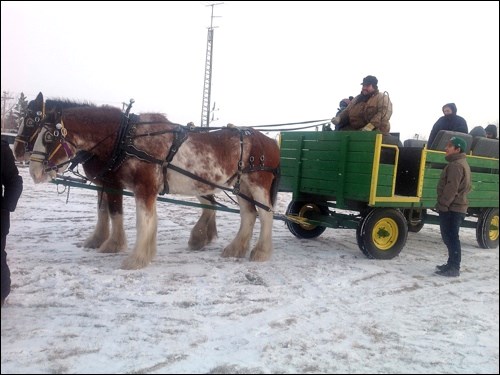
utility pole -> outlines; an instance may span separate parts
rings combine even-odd
[[[2,103],[2,116],[1,131],[3,132],[5,129],[5,124],[6,106],[7,100],[15,99],[12,97],[7,96],[9,95],[8,92],[4,91],[3,92],[1,97]]]
[[[211,6],[211,21],[210,26],[208,29],[205,67],[204,78],[203,96],[202,103],[201,127],[208,127],[210,123],[211,85],[212,68],[213,46],[214,27],[213,24],[214,15],[213,14],[214,10],[214,6],[224,4],[222,3],[214,3],[206,6]]]

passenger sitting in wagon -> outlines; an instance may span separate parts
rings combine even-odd
[[[336,116],[339,116],[341,112],[345,110],[354,97],[353,96],[349,96],[349,98],[345,98],[341,100],[339,104],[339,108],[337,110]],[[325,131],[330,131],[332,130],[330,126],[330,124],[325,124],[327,125],[324,125],[322,130]],[[335,130],[338,130],[337,126],[336,125]]]
[[[466,134],[468,133],[468,128],[466,120],[462,117],[457,115],[457,106],[453,103],[447,103],[442,107],[442,111],[444,115],[439,118],[433,126],[430,135],[428,139],[428,145],[432,146],[435,138],[436,138],[440,130],[459,132]]]
[[[378,79],[374,76],[369,75],[363,79],[361,93],[350,102],[346,109],[332,119],[332,123],[336,125],[336,129],[343,131],[361,130],[366,131],[378,130],[385,134],[389,134],[390,130],[390,118],[392,114],[392,105],[389,96],[386,92],[381,93],[378,88]]]

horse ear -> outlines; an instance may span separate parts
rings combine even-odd
[[[62,105],[58,105],[55,109],[56,121],[60,121],[60,120],[62,117],[63,108]]]
[[[35,100],[37,104],[40,103],[43,105],[43,96],[42,92],[39,92],[39,93],[36,98]]]

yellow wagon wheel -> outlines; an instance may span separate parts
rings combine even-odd
[[[406,219],[400,210],[389,208],[377,208],[370,211],[360,222],[356,233],[358,245],[363,253],[369,258],[382,259],[391,259],[398,255],[402,250],[406,242],[408,233],[408,228]]]
[[[379,220],[374,224],[372,232],[372,237],[374,245],[381,250],[388,250],[395,245],[399,237],[399,231],[397,222],[391,218],[386,217]]]
[[[326,227],[309,222],[307,219],[311,217],[311,214],[329,216],[329,211],[326,202],[316,202],[316,203],[296,201],[292,201],[288,206],[286,213],[287,220],[286,223],[288,228],[292,234],[299,238],[306,238],[308,239],[315,238],[322,234],[326,229]]]
[[[499,208],[489,208],[484,210],[483,210],[479,216],[478,221],[476,228],[476,236],[479,246],[483,248],[497,248],[499,244]]]

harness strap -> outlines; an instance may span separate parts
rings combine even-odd
[[[141,150],[137,149],[134,145],[131,144],[127,144],[123,150],[125,154],[129,156],[133,156],[143,161],[154,163],[162,165],[164,161],[153,157],[147,153]]]
[[[254,200],[246,195],[240,191],[235,189],[231,189],[221,185],[216,184],[212,182],[206,180],[194,174],[176,166],[170,163],[166,167],[193,179],[203,183],[222,190],[228,191],[232,191],[236,195],[261,208],[268,212],[272,212],[272,208],[269,207],[261,203]]]
[[[119,129],[119,133],[116,139],[113,151],[112,156],[108,164],[106,171],[115,171],[123,162],[126,156],[127,155],[123,152],[125,143],[129,137],[129,135],[133,121],[130,119],[135,120],[139,117],[133,114],[132,113],[129,117],[128,113],[124,113],[121,119]]]
[[[95,155],[88,151],[84,150],[79,150],[76,154],[70,161],[71,163],[69,167],[69,168],[73,173],[73,169],[79,164],[84,164],[93,158]]]
[[[168,163],[170,163],[174,157],[178,150],[182,144],[188,137],[188,132],[184,126],[179,125],[174,132],[174,138],[172,142],[172,144],[168,153],[165,160]]]
[[[165,160],[165,164],[163,164],[162,173],[163,173],[164,185],[161,195],[168,194],[169,190],[169,187],[167,179],[167,171],[168,165],[173,159],[175,155],[184,141],[188,138],[188,129],[184,126],[178,125],[174,132],[174,137],[170,148]],[[190,127],[189,131],[192,129]]]

